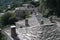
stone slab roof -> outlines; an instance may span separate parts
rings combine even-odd
[[[36,15],[31,15],[33,16],[28,19],[28,24],[31,26],[29,27],[40,26],[39,22],[38,21],[35,16]],[[25,26],[25,20],[20,21],[16,22],[16,24],[23,25]]]

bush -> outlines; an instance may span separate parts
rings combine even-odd
[[[1,15],[0,21],[2,25],[9,25],[14,24],[15,21],[17,21],[16,17],[14,13],[5,13],[2,17]]]
[[[5,36],[2,34],[0,34],[0,40],[5,40]]]
[[[41,4],[39,2],[35,2],[33,1],[30,3],[36,7],[37,7]]]
[[[46,9],[45,13],[43,15],[44,17],[48,17],[53,15],[53,11],[49,9]]]

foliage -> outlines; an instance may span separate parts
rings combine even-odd
[[[47,17],[48,17],[52,15],[53,15],[53,11],[50,9],[46,9],[44,15],[42,16]]]
[[[60,16],[60,0],[47,0],[44,2],[47,8],[52,9],[53,12],[55,12],[55,15]]]
[[[23,0],[24,3],[28,3],[26,2],[31,1],[33,0]]]
[[[14,24],[15,21],[17,21],[16,17],[14,13],[6,13],[1,17],[1,21],[0,19],[2,25],[5,25]]]
[[[6,37],[2,34],[0,34],[0,40],[5,40],[5,38],[3,37]]]
[[[47,0],[45,1],[46,7],[53,9],[56,8],[56,4],[57,6],[56,1],[57,0]]]
[[[13,9],[20,6],[24,3],[28,3],[26,2],[31,1],[33,0],[0,0],[0,10],[5,10],[3,9],[7,8],[8,5],[11,5],[13,7],[10,9]],[[2,8],[1,9],[1,7],[2,7]]]
[[[36,2],[32,1],[31,4],[32,4],[36,7],[38,7],[40,5],[39,2]]]
[[[26,11],[24,18],[25,19],[30,17],[30,15],[28,11]]]

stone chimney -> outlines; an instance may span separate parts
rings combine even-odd
[[[41,20],[41,24],[44,24],[44,22],[45,21]]]
[[[51,23],[54,23],[52,16],[50,16],[49,19]]]
[[[25,19],[25,26],[29,26],[28,21],[28,19]]]
[[[17,36],[16,31],[16,26],[14,25],[12,26],[11,27],[11,35],[13,38]]]

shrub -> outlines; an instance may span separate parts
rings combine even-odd
[[[4,13],[6,14],[2,15],[0,21],[2,25],[5,25],[14,24],[15,21],[17,21],[16,17],[14,13]]]

